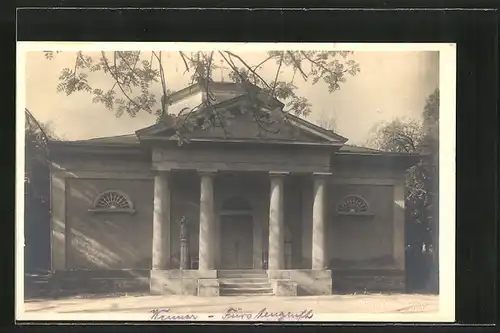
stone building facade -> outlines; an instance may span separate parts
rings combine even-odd
[[[348,139],[292,115],[282,115],[283,103],[265,98],[264,110],[278,120],[272,123],[273,130],[263,135],[248,113],[238,112],[246,101],[244,90],[236,84],[218,83],[212,89],[217,105],[235,114],[224,133],[220,127],[197,130],[191,133],[189,143],[179,146],[175,131],[166,123],[156,124],[129,135],[78,141],[51,142],[52,269],[67,288],[81,286],[118,290],[145,288],[156,294],[228,295],[233,294],[318,295],[344,290],[382,290],[399,291],[404,289],[405,265],[404,173],[416,160],[416,156],[387,153],[346,144]],[[174,113],[200,103],[205,95],[201,87],[194,85],[174,94],[170,111]]]

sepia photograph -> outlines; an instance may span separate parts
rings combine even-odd
[[[455,102],[456,50],[454,44],[234,43],[151,43],[17,42],[17,96],[16,319],[26,321],[94,320],[119,321],[198,321],[453,322],[455,317]]]

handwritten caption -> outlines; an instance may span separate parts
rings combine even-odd
[[[255,313],[245,312],[240,308],[231,308],[233,307],[227,309],[224,313],[215,314],[211,314],[171,313],[169,308],[163,309],[155,309],[151,310],[151,315],[150,320],[159,321],[194,321],[198,320],[202,321],[206,320],[221,321],[302,321],[311,320],[314,316],[313,309],[306,309],[299,311],[269,311],[266,307]]]

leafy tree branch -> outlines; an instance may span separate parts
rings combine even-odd
[[[298,88],[294,83],[295,73],[299,72],[303,81],[315,84],[321,81],[326,85],[329,92],[337,91],[349,76],[354,76],[360,71],[359,64],[350,58],[353,52],[321,51],[269,51],[264,59],[255,65],[249,63],[244,56],[228,50],[189,53],[181,51],[171,54],[178,55],[184,68],[184,73],[189,73],[191,83],[199,83],[203,85],[207,97],[203,104],[194,109],[208,108],[210,112],[205,113],[206,120],[197,119],[188,126],[194,111],[184,114],[179,122],[172,119],[180,116],[169,114],[168,109],[172,92],[169,88],[169,76],[164,67],[165,60],[161,51],[144,52],[140,51],[115,51],[111,52],[101,51],[99,56],[80,51],[76,53],[74,67],[61,70],[57,91],[70,95],[76,92],[85,92],[90,94],[94,103],[101,104],[107,109],[115,111],[117,117],[127,114],[134,118],[140,111],[157,115],[157,121],[170,121],[180,126],[179,134],[185,135],[197,128],[210,125],[224,128],[227,120],[217,106],[210,90],[213,81],[214,71],[226,64],[231,70],[229,77],[231,81],[242,84],[248,92],[248,111],[254,113],[253,118],[263,132],[270,131],[266,116],[262,114],[255,88],[259,88],[261,92],[285,102],[285,112],[290,112],[300,116],[308,116],[311,112],[311,105],[307,98],[299,95]],[[114,84],[108,89],[98,88],[99,78],[90,79],[89,75],[100,73],[111,78]],[[47,60],[54,60],[59,51],[44,51]],[[263,67],[274,66],[273,75],[264,75]],[[284,77],[286,68],[293,76],[291,80]],[[221,66],[216,65],[214,59],[216,55],[221,59]],[[161,90],[160,97],[156,92]]]

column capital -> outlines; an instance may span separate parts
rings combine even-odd
[[[151,172],[156,173],[167,172],[171,172],[172,170],[173,169],[169,167],[159,166],[153,165],[150,169]]]
[[[156,176],[169,176],[171,174],[171,170],[167,170],[153,169],[152,172],[153,175]]]
[[[212,177],[216,175],[218,171],[217,169],[204,169],[202,170],[197,170],[198,174],[201,176],[208,176]]]
[[[289,173],[291,172],[285,171],[269,171],[269,176],[272,177],[283,177],[291,174]]]
[[[327,178],[332,176],[334,174],[331,172],[313,172],[313,177],[318,178]]]

